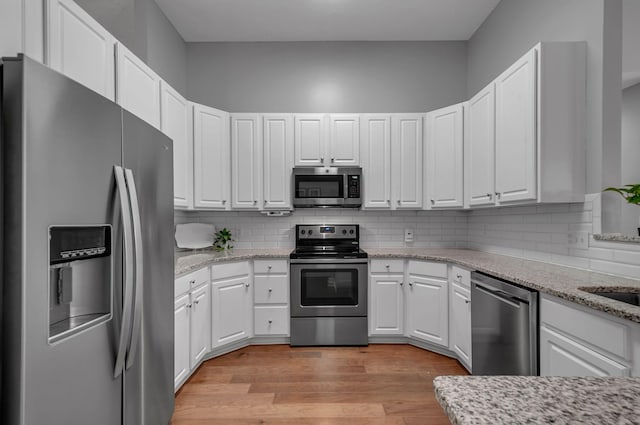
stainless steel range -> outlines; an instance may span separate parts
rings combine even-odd
[[[296,225],[296,249],[290,254],[291,272],[291,332],[290,345],[295,346],[326,345],[368,345],[367,306],[367,254],[359,247],[359,225]]]

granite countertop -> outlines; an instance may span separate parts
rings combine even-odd
[[[179,277],[183,275],[215,263],[224,262],[248,260],[263,258],[277,258],[288,259],[292,249],[276,248],[272,249],[235,249],[230,252],[218,252],[211,249],[185,250],[176,251],[175,256],[175,277]]]
[[[433,379],[436,398],[448,416],[453,425],[472,424],[590,424],[596,425],[609,424],[640,424],[640,378],[551,377],[521,376],[443,376]]]
[[[611,314],[618,317],[640,323],[640,307],[592,294],[588,291],[604,290],[630,292],[640,292],[640,280],[625,278],[573,268],[467,249],[406,248],[408,249],[365,249],[371,259],[395,258],[445,262],[459,265],[468,269],[480,271],[521,285]],[[276,249],[236,249],[229,253],[220,253],[210,250],[184,251],[176,253],[175,274],[179,276],[217,262],[247,260],[257,258],[288,258],[291,249],[280,248]]]

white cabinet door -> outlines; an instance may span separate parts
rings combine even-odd
[[[471,303],[470,291],[455,282],[451,282],[450,305],[450,347],[457,355],[460,361],[471,368]]]
[[[495,180],[495,163],[494,159],[495,137],[495,94],[494,83],[492,82],[468,101],[465,110],[464,154],[465,158],[465,190],[466,202],[468,206],[490,205],[494,204]]]
[[[429,207],[434,208],[443,208],[462,207],[464,203],[463,192],[463,104],[457,104],[428,113],[426,117],[427,123],[426,151],[424,163]]]
[[[118,43],[116,48],[117,52],[117,82],[116,99],[117,103],[130,112],[160,130],[160,77],[140,59],[136,56],[120,43]]]
[[[495,108],[496,112],[495,153],[495,183],[499,203],[514,201],[533,200],[537,199],[536,180],[536,49],[529,52],[504,72],[495,80],[496,90]]]
[[[174,305],[174,389],[177,389],[190,373],[190,334],[190,314],[189,293],[176,298]]]
[[[291,210],[292,206],[291,199],[291,173],[293,166],[293,155],[294,151],[293,140],[293,119],[291,115],[282,115],[271,114],[262,116],[263,144],[263,196],[263,209]]]
[[[193,147],[190,135],[190,113],[187,100],[166,83],[161,82],[161,118],[160,129],[173,140],[174,174],[174,206],[181,208],[191,208],[193,204]]]
[[[391,139],[392,153],[392,202],[394,208],[421,209],[423,204],[423,137],[422,124],[423,116],[419,114],[402,114],[392,116],[392,135]]]
[[[370,279],[371,297],[370,315],[369,322],[371,335],[402,335],[404,330],[403,322],[404,316],[404,306],[403,275],[393,274],[387,274],[383,275],[372,275]]]
[[[191,294],[191,321],[190,325],[191,345],[190,365],[191,369],[195,368],[204,357],[211,350],[211,307],[210,286],[208,283],[196,289]]]
[[[232,171],[232,208],[259,210],[261,206],[262,190],[262,157],[258,115],[253,114],[232,114],[231,119],[231,155],[232,161],[231,165]]]
[[[52,68],[88,87],[111,100],[115,100],[115,45],[116,39],[88,14],[74,2],[70,0],[46,0],[46,46],[45,63]]]
[[[230,138],[229,134],[230,126],[229,113],[199,104],[193,104],[193,124],[194,204],[195,208],[224,210],[229,209],[230,184]]]
[[[295,150],[295,166],[317,166],[330,165],[325,163],[325,150],[326,116],[323,114],[300,114],[295,116],[295,132],[294,136]]]
[[[362,162],[364,182],[364,208],[391,208],[391,121],[389,115],[366,115],[361,118],[361,140]]]
[[[630,376],[630,368],[588,348],[580,343],[561,334],[545,326],[540,326],[540,376],[594,376],[598,377],[609,376],[619,377]]]
[[[212,346],[213,348],[236,341],[247,338],[252,336],[253,309],[250,277],[247,275],[225,280],[221,280],[211,284],[212,290]]]
[[[329,160],[329,166],[358,166],[360,163],[360,138],[359,115],[353,114],[333,114],[329,116],[330,130],[330,135],[328,149],[325,155]]]
[[[407,293],[408,315],[408,322],[407,335],[442,346],[448,346],[448,283],[446,277],[417,275],[409,273],[408,282],[409,287]]]

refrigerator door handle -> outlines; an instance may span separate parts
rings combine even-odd
[[[129,192],[132,214],[135,260],[135,275],[134,284],[135,288],[134,315],[132,333],[127,354],[126,369],[128,369],[134,364],[141,333],[142,303],[144,274],[143,254],[143,246],[139,205],[134,176],[131,169],[125,169],[125,177]]]
[[[131,224],[131,212],[130,205],[127,194],[127,190],[124,172],[122,167],[115,165],[114,171],[120,204],[122,219],[124,246],[124,254],[125,258],[124,265],[124,298],[122,312],[122,317],[118,348],[115,365],[114,374],[116,378],[121,374],[124,368],[126,349],[130,342],[131,334],[131,321],[133,298],[133,236]]]

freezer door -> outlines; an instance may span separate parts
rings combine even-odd
[[[113,165],[121,163],[121,109],[110,101],[55,72],[25,57],[23,61],[13,60],[4,64],[3,101],[6,138],[3,142],[6,156],[3,164],[8,181],[5,185],[5,268],[3,278],[5,284],[3,360],[3,405],[0,409],[0,424],[78,424],[111,425],[120,423],[122,414],[121,395],[122,380],[113,378],[117,334],[119,330],[113,323],[119,304],[111,298],[107,305],[112,314],[108,319],[54,342],[50,340],[49,226],[84,226],[112,224],[112,258],[105,271],[108,296],[121,285],[119,222],[112,220],[117,209]],[[83,288],[77,287],[58,302],[80,301]],[[90,275],[104,278],[103,273]],[[74,275],[74,282],[83,277]]]
[[[174,354],[173,345],[174,325],[173,321],[174,269],[173,210],[173,154],[172,141],[163,134],[129,113],[123,110],[123,135],[124,167],[134,179],[140,213],[142,260],[142,282],[137,282],[136,293],[141,296],[136,303],[140,309],[133,315],[141,314],[139,321],[133,320],[141,325],[139,332],[134,328],[132,334],[141,336],[139,341],[132,340],[128,353],[124,395],[125,425],[148,425],[169,424],[174,404],[173,377]]]

